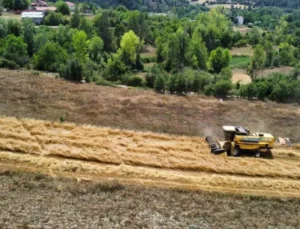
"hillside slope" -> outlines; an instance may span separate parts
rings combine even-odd
[[[174,134],[198,136],[215,135],[223,136],[221,128],[222,125],[242,125],[247,126],[254,131],[270,132],[277,137],[290,137],[293,142],[300,142],[300,130],[297,124],[300,123],[300,109],[298,105],[267,102],[240,100],[227,100],[222,102],[217,99],[198,96],[174,96],[157,94],[150,90],[104,87],[88,84],[78,84],[54,78],[34,75],[29,72],[10,71],[1,69],[0,74],[0,115],[59,121],[61,117],[70,122],[124,128],[135,130],[144,130]]]

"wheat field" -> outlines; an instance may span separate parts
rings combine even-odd
[[[28,119],[20,119],[9,117],[0,117],[0,169],[17,169],[43,172],[55,176],[60,175],[73,176],[79,179],[102,179],[117,178],[124,182],[163,187],[179,187],[223,192],[248,193],[257,195],[288,196],[300,196],[300,173],[299,152],[296,148],[292,149],[279,148],[274,151],[275,159],[271,160],[246,157],[237,158],[211,154],[204,138],[158,134],[150,132],[141,132],[83,125],[76,125],[72,123],[61,123]]]

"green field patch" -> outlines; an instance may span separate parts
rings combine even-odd
[[[248,65],[250,61],[250,57],[246,56],[235,56],[237,57],[232,57],[230,64],[231,68],[247,68]]]

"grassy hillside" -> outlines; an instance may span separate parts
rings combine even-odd
[[[296,123],[300,123],[300,110],[297,105],[289,104],[279,104],[271,102],[250,101],[244,100],[227,100],[222,102],[217,99],[198,96],[174,96],[158,94],[152,91],[136,89],[104,87],[88,84],[77,84],[54,78],[34,75],[29,72],[10,71],[1,69],[0,74],[0,114],[3,115],[60,121],[61,118],[71,122],[108,126],[140,130],[148,130],[168,133],[201,136],[216,134],[222,137],[221,125],[246,125],[254,131],[264,131],[271,132],[276,136],[289,137],[294,141],[300,142],[300,131]]]

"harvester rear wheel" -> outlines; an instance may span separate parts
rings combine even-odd
[[[254,155],[257,159],[258,158],[262,155],[261,154],[259,150],[255,150]]]

